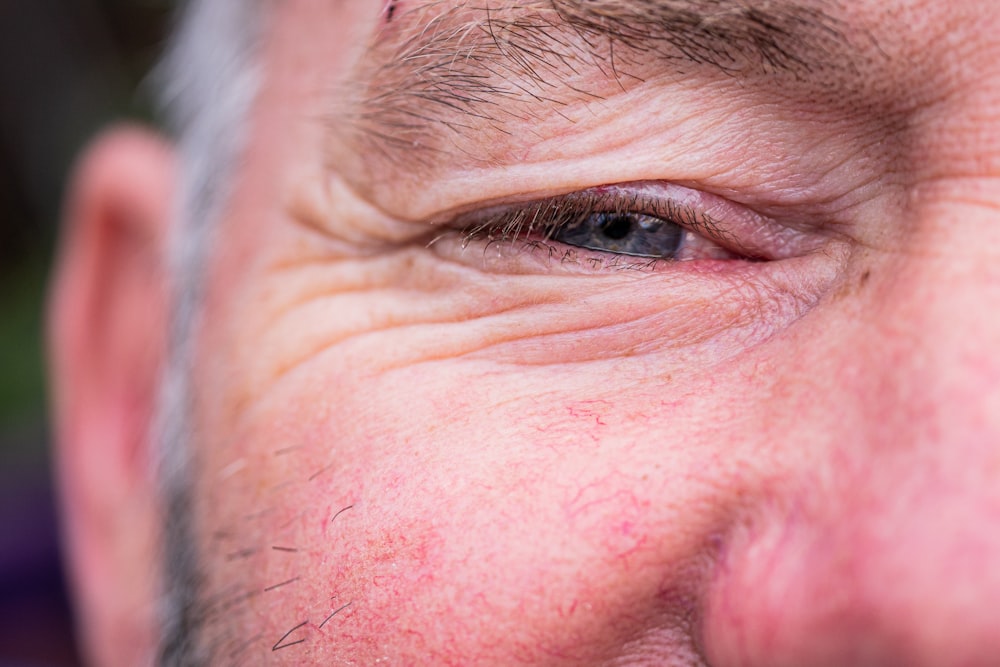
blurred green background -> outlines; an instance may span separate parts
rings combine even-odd
[[[161,50],[174,8],[169,0],[0,0],[0,667],[62,666],[79,664],[71,638],[70,622],[59,564],[59,548],[51,492],[42,327],[46,286],[56,240],[66,180],[75,158],[93,134],[119,118],[150,119],[151,103],[143,80]]]

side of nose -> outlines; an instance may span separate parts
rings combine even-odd
[[[730,539],[710,593],[704,628],[705,651],[712,666],[819,667],[829,665],[943,667],[1000,665],[1000,209],[945,200],[923,211],[928,223],[915,230],[912,239],[873,263],[873,275],[852,322],[824,354],[836,356],[840,372],[832,381],[825,401],[788,433],[788,445],[815,448],[815,468],[797,471],[778,482]],[[1000,183],[994,183],[990,195],[1000,201]]]

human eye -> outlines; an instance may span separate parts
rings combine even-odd
[[[579,265],[591,270],[618,269],[661,269],[670,263],[696,261],[770,261],[794,251],[794,231],[721,197],[674,184],[650,181],[592,187],[572,193],[531,199],[527,201],[490,205],[456,215],[446,223],[450,231],[435,238],[435,244],[459,234],[461,251],[479,248],[492,260],[503,257],[513,262],[525,254],[566,265]]]

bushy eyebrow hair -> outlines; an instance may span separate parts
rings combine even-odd
[[[542,114],[552,114],[573,101],[601,98],[599,87],[587,87],[585,71],[623,90],[650,75],[650,61],[678,72],[710,71],[725,77],[800,83],[834,74],[856,73],[859,58],[835,12],[837,0],[530,0],[526,2],[478,0],[411,0],[414,6],[396,11],[369,49],[352,87],[355,93],[334,120],[364,143],[362,150],[379,152],[395,160],[402,150],[408,156],[441,148],[431,137],[444,129],[460,135],[487,127],[504,134],[511,120],[530,121]]]

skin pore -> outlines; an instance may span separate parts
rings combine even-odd
[[[193,334],[190,529],[198,587],[179,664],[464,665],[987,666],[1000,649],[994,611],[999,600],[1000,435],[1000,321],[990,305],[1000,302],[1000,102],[999,13],[990,0],[949,4],[926,1],[550,0],[524,3],[289,0],[272,6],[261,48],[262,83],[248,121],[246,145],[205,264],[203,316]],[[633,213],[679,225],[683,261],[603,251],[612,236],[643,234]],[[588,247],[566,245],[565,225],[594,225],[593,212],[626,218],[630,231],[587,231]],[[676,248],[643,235],[632,247]]]

